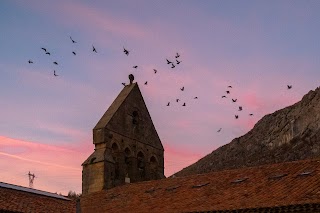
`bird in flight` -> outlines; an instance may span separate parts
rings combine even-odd
[[[238,119],[239,116],[237,115],[235,115],[235,119]]]
[[[170,102],[168,102],[167,105],[168,107],[170,104]]]
[[[232,86],[228,86],[228,88],[232,88]]]
[[[157,72],[157,70],[155,69],[153,69],[155,75]]]
[[[132,67],[136,69],[139,67],[136,65],[134,66]]]
[[[47,52],[46,48],[40,48],[43,50],[46,52]]]
[[[185,104],[184,102],[182,106],[186,106],[186,102]]]
[[[198,99],[197,95],[195,98],[194,96],[194,99]]]
[[[184,91],[184,87],[183,87],[179,89],[182,91]]]
[[[176,58],[180,57],[179,53],[176,53],[175,59]]]
[[[292,85],[287,85],[287,89],[291,89],[292,87]]]
[[[143,84],[147,85],[148,82],[147,81]]]
[[[46,54],[50,55],[50,52],[46,52]]]
[[[165,60],[167,60],[167,64],[173,63],[167,59]]]
[[[71,36],[70,37],[70,38],[72,42],[73,43],[77,43],[77,42],[73,40]]]
[[[175,64],[174,66],[173,62],[171,68],[175,68]]]
[[[223,128],[219,128],[217,132],[220,132],[222,129]]]
[[[77,54],[73,51],[72,53],[75,55]]]
[[[177,64],[179,64],[183,61],[180,61],[176,60]]]
[[[129,51],[127,50],[123,47],[124,50],[122,51],[128,56],[129,55]]]
[[[232,102],[236,102],[238,100],[236,99],[232,99]]]
[[[97,52],[94,46],[92,44],[93,50],[92,51],[97,53]]]
[[[227,94],[230,94],[230,91],[226,91]]]
[[[56,62],[52,62],[56,65],[58,65],[58,63]]]
[[[225,94],[224,96],[223,94],[222,98],[226,98]]]
[[[253,116],[252,112],[251,114],[250,112],[249,116]]]
[[[58,76],[56,73],[55,69],[54,72],[54,76]]]
[[[34,62],[30,60],[28,62],[29,64]]]
[[[239,107],[238,111],[242,111],[242,106],[239,106]]]
[[[176,99],[176,102],[179,102],[180,99]]]

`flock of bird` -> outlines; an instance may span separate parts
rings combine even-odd
[[[166,59],[167,65],[171,65],[171,69],[173,69],[183,61],[180,60],[179,62],[180,56],[179,52],[178,54],[177,52],[175,56],[174,55],[174,60],[172,60]],[[128,56],[130,51],[123,47],[123,52]],[[134,77],[131,73],[129,76],[130,82],[132,82],[134,78]],[[185,87],[183,86],[179,89],[182,91],[184,91]],[[136,69],[138,68],[138,65],[134,65],[133,68]],[[155,75],[158,71],[156,69],[153,69]],[[176,101],[177,103],[181,100],[178,98],[176,98]],[[170,106],[170,101],[168,101],[166,106]],[[144,85],[148,85],[148,81],[145,81]],[[186,102],[183,102],[182,106],[186,106]],[[121,84],[124,86],[126,86],[126,84],[124,83]],[[197,95],[194,99],[198,99]]]
[[[51,54],[48,50],[47,52],[47,48],[42,47],[41,49],[43,50],[45,54],[50,56]],[[56,70],[53,70],[53,73],[54,77],[60,76],[56,73]],[[92,51],[96,53],[97,53],[97,52],[96,48],[92,45]],[[70,35],[70,39],[73,44],[76,43],[78,43],[74,40],[73,39]],[[34,63],[30,58],[28,61],[29,64],[33,64]],[[76,56],[76,52],[74,51],[72,51],[72,53],[75,57]],[[56,61],[54,61],[53,64],[58,65],[58,62]]]
[[[226,96],[232,93],[230,91],[232,88],[233,87],[229,85],[228,88],[229,89],[225,91],[227,95],[223,95],[222,94],[221,98],[229,98]],[[235,103],[239,100],[236,98],[231,98],[232,102]],[[242,111],[243,109],[243,107],[242,106],[238,106],[238,112]],[[236,119],[239,119],[239,115],[238,113],[234,115],[235,120]],[[289,90],[292,89],[292,85],[287,85],[287,89]],[[221,132],[222,128],[220,128],[216,131],[218,132]],[[254,115],[253,113],[249,113],[249,116],[253,116]]]
[[[173,60],[166,59],[166,64],[171,66],[171,69],[173,69],[183,61],[180,60],[180,54],[176,53]],[[228,98],[228,94],[229,96],[233,87],[230,84],[227,88],[229,89],[225,91],[227,95],[222,95],[221,98]],[[238,108],[237,112],[234,116],[235,119],[239,119],[239,112],[243,111],[243,107],[242,106],[238,106]],[[47,48],[42,47],[41,49],[43,50],[45,54],[50,56],[51,54],[47,49]],[[123,51],[126,56],[129,56],[130,51],[123,47]],[[131,74],[129,75],[130,83],[134,82],[133,81],[135,77]],[[56,70],[53,70],[53,76],[55,77],[59,76],[56,72]],[[92,52],[97,53],[97,52],[96,48],[92,45]],[[232,102],[235,103],[239,100],[236,98],[231,98]],[[77,43],[70,35],[70,37],[72,44]],[[176,103],[181,102],[180,98],[176,98],[175,101]],[[185,89],[184,85],[179,89],[183,92]],[[292,89],[292,85],[287,85],[288,90]],[[27,60],[29,64],[35,63],[31,60]],[[54,66],[55,65],[59,65],[57,61],[53,61]],[[157,74],[158,71],[155,69],[153,69],[154,74]],[[171,101],[167,102],[166,106],[170,106]],[[72,51],[72,55],[76,56],[76,52]],[[138,68],[138,65],[134,65],[133,68],[136,69]],[[218,128],[217,132],[221,132],[222,128]],[[148,81],[145,81],[144,85],[148,85]],[[186,106],[186,102],[183,102],[182,106]],[[198,99],[197,95],[192,99]],[[249,116],[253,116],[253,113],[249,113]],[[126,83],[122,83],[123,86],[126,86]]]

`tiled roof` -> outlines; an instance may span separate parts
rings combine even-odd
[[[0,212],[32,212],[36,213],[41,212],[58,212],[76,212],[76,205],[75,201],[71,201],[70,199],[64,197],[53,193],[32,189],[24,187],[0,182]]]
[[[119,186],[106,191],[95,192],[81,198],[81,212],[153,212],[157,213],[168,212],[197,212],[237,210],[250,209],[277,209],[281,207],[292,208],[299,206],[320,207],[320,159],[316,159],[268,165],[256,167],[228,170],[204,174],[135,183]]]

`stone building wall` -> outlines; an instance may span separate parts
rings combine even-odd
[[[99,121],[93,130],[93,142],[95,145],[95,151],[83,164],[83,194],[104,189],[109,189],[113,187],[125,184],[126,180],[132,182],[130,183],[164,178],[164,150],[162,144],[153,124],[151,117],[148,111],[138,86],[136,83],[124,88],[106,112]]]

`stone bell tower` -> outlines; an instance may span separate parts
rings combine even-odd
[[[95,146],[94,152],[83,162],[82,181],[82,194],[85,195],[93,192],[110,189],[110,188],[128,183],[165,178],[164,173],[164,150],[162,144],[154,126],[137,83],[132,83],[134,76],[130,76],[130,84],[126,85],[93,129],[93,142]]]

